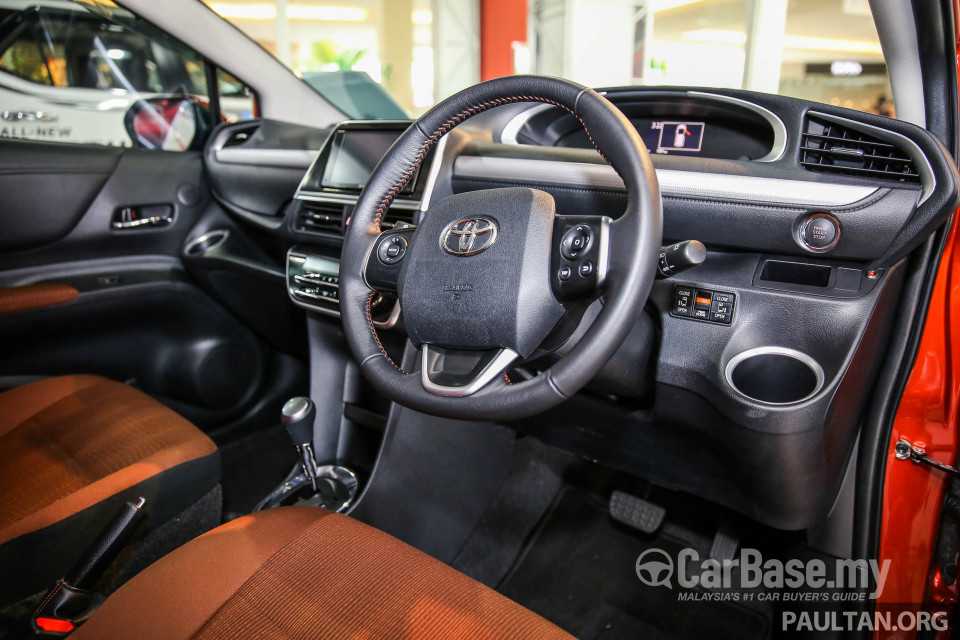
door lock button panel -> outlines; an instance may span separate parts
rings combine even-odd
[[[677,285],[674,290],[670,314],[675,317],[681,317],[721,324],[731,324],[737,296],[733,293],[708,290],[686,285]]]

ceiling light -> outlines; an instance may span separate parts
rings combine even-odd
[[[334,21],[347,22],[362,22],[367,20],[368,14],[365,8],[312,5],[299,5],[293,4],[287,6],[287,18],[297,20]]]
[[[295,4],[287,5],[286,16],[292,20],[330,21],[339,22],[362,22],[368,20],[368,12],[365,8]],[[263,21],[277,19],[277,10],[275,4],[260,3],[246,4],[219,2],[209,3],[210,8],[222,17],[228,19],[255,20]]]
[[[430,25],[433,21],[433,15],[430,10],[422,9],[412,11],[412,23],[419,25]]]
[[[877,41],[840,39],[790,35],[785,35],[782,40],[784,49],[793,49],[838,52],[883,55],[880,45]],[[742,45],[746,43],[747,37],[743,31],[712,29],[700,29],[685,32],[681,34],[681,40],[717,44]]]
[[[739,31],[715,29],[699,29],[681,33],[681,39],[687,41],[699,42],[717,44],[721,44],[742,45],[746,43],[746,33]]]
[[[263,20],[271,20],[276,18],[277,13],[275,4],[244,4],[222,3],[209,3],[211,9],[222,17],[228,19]]]
[[[861,63],[854,61],[835,61],[831,63],[831,74],[835,76],[856,76],[861,74],[863,70],[863,67]]]
[[[656,13],[700,3],[705,0],[653,0],[652,7],[653,12]]]
[[[784,48],[828,51],[854,53],[882,55],[882,49],[878,41],[840,39],[802,36],[785,35],[784,40]]]

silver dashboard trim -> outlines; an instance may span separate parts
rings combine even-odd
[[[936,178],[928,159],[918,145],[912,140],[901,134],[878,127],[841,117],[814,111],[808,111],[807,115],[822,119],[851,128],[876,137],[898,147],[909,156],[916,166],[920,177],[922,191],[918,206],[922,205],[932,194],[936,187]]]
[[[349,196],[337,194],[319,194],[312,192],[306,192],[306,193],[295,196],[296,199],[304,201],[327,203],[340,204],[355,205],[358,199],[356,196]],[[391,208],[405,209],[417,211],[420,210],[421,203],[417,201],[407,200],[395,200],[391,204]]]
[[[774,162],[783,157],[787,146],[788,138],[788,131],[782,119],[769,109],[743,99],[708,92],[688,91],[687,95],[693,97],[736,105],[756,113],[762,117],[770,124],[774,131],[774,141],[769,154],[752,161],[757,162]]]
[[[547,104],[538,104],[525,109],[512,118],[502,129],[500,133],[500,142],[504,144],[520,144],[517,140],[518,133],[529,120],[536,115],[546,110],[553,108],[553,105]]]
[[[317,151],[286,149],[248,149],[236,147],[226,147],[215,150],[215,157],[218,162],[225,164],[260,166],[307,169],[311,166],[318,152]]]
[[[438,142],[434,154],[428,173],[420,206],[421,211],[427,211],[432,203],[433,194],[438,180],[444,153],[449,139],[448,135],[443,135]]]
[[[880,187],[815,182],[809,181],[707,173],[666,169],[656,169],[660,190],[664,196],[695,198],[711,198],[727,201],[766,205],[790,205],[804,207],[838,207],[854,204],[876,193]],[[613,168],[605,164],[577,163],[546,160],[473,156],[459,156],[455,162],[454,173],[455,177],[497,180],[519,180],[568,186],[591,188],[624,189],[624,184]]]
[[[406,129],[399,134],[403,135],[415,121],[403,120],[380,120],[376,121],[353,120],[346,120],[331,129],[316,152],[312,161],[306,171],[293,197],[294,199],[318,202],[329,202],[343,204],[355,205],[359,197],[358,195],[343,195],[339,194],[305,190],[304,185],[325,148],[330,144],[335,133],[345,125],[363,124],[370,122],[375,122],[379,125],[386,124],[406,125]],[[405,199],[395,199],[391,206],[403,209],[420,210],[422,205],[420,201]],[[431,172],[436,161],[436,156],[430,170]]]
[[[294,195],[294,199],[300,198],[302,193],[315,193],[304,191],[303,186],[314,169],[314,165],[318,162],[323,151],[330,144],[335,132],[339,129],[339,125],[330,129],[319,147],[313,160],[307,169],[298,186]]]
[[[428,375],[431,353],[429,344],[423,343],[421,351],[421,382],[424,389],[432,394],[449,397],[462,397],[471,395],[481,389],[493,380],[511,363],[519,357],[517,353],[509,349],[500,349],[497,354],[469,384],[459,387],[441,385],[433,382]]]
[[[612,220],[607,216],[602,216],[600,224],[598,261],[597,288],[600,289],[605,282],[609,269],[609,257],[610,227]]]
[[[418,211],[426,211],[429,206],[433,191],[438,178],[441,166],[441,160],[447,141],[447,136],[443,136],[438,143],[427,174],[422,200],[414,200],[398,198],[393,201],[390,206],[394,208]],[[303,186],[323,150],[330,142],[337,127],[328,134],[307,171],[301,181],[294,195],[294,199],[315,202],[326,202],[340,204],[355,205],[360,196],[311,191],[305,190]],[[363,121],[349,121],[341,124],[355,123]],[[402,123],[406,121],[388,121],[391,122]]]

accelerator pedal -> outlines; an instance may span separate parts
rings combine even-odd
[[[727,524],[722,524],[714,536],[711,546],[709,558],[720,561],[734,559],[740,544],[739,538],[735,531]]]

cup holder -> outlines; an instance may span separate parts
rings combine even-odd
[[[808,399],[820,391],[824,383],[824,374],[822,368],[813,358],[796,350],[780,347],[761,347],[740,353],[730,360],[725,369],[725,376],[728,384],[741,394],[753,400],[768,404],[780,405],[797,403]]]
[[[230,233],[226,230],[216,230],[200,236],[188,243],[184,251],[187,256],[200,256],[205,254],[212,250],[224,242]]]

